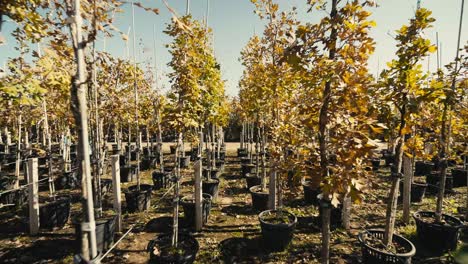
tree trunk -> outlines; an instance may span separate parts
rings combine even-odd
[[[82,240],[83,242],[82,253],[85,260],[89,260],[97,256],[95,229],[95,221],[94,217],[91,176],[88,125],[87,103],[86,94],[85,58],[84,53],[85,43],[82,36],[82,20],[80,6],[80,0],[75,0],[74,5],[75,13],[73,18],[75,22],[70,24],[77,67],[77,71],[73,81],[71,92],[72,104],[72,108],[76,117],[75,121],[79,132],[79,143],[80,145],[79,152],[81,152],[82,162],[83,197],[87,207],[85,211],[86,219],[89,225],[89,237],[91,252],[88,252],[87,244],[88,239],[85,235]]]
[[[352,205],[351,202],[351,198],[350,198],[347,193],[343,199],[343,202],[342,207],[343,205],[342,212],[342,220],[343,228],[348,231],[350,230],[350,217]]]
[[[22,128],[22,114],[21,112],[18,116],[18,134],[16,155],[15,174],[16,179],[15,184],[15,188],[19,188],[19,178],[20,174],[21,156],[21,142],[22,132],[21,134]]]
[[[328,160],[327,137],[327,128],[329,120],[328,113],[332,95],[331,84],[332,84],[330,80],[325,83],[325,87],[323,92],[322,105],[319,114],[319,143],[320,157],[321,175],[323,179],[328,176]],[[324,264],[329,264],[330,231],[330,208],[324,209],[322,221],[322,240],[321,263]],[[333,0],[331,9],[330,18],[332,22],[332,27],[330,37],[329,60],[335,60],[337,35],[336,22],[335,20],[337,15],[337,0]],[[329,203],[329,198],[325,194],[322,202]]]

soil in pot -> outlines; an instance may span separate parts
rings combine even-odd
[[[435,216],[435,212],[427,211],[421,211],[413,214],[413,218],[415,219],[417,230],[417,237],[427,248],[439,253],[455,250],[457,246],[458,240],[460,235],[460,231],[463,226],[463,222],[457,218],[444,214],[442,216],[443,223],[436,222]]]
[[[417,203],[422,202],[423,199],[428,185],[424,183],[420,182],[413,182],[411,185],[411,202],[413,203]],[[403,194],[402,196],[403,191],[403,187],[404,185],[402,181],[400,181],[399,192],[399,198],[398,198],[400,202],[403,200]]]
[[[425,176],[431,173],[435,168],[435,166],[433,162],[425,161],[416,161],[415,163],[415,167],[414,176]]]
[[[261,177],[258,177],[254,174],[256,173],[250,173],[246,174],[246,177],[247,189],[249,189],[254,186],[259,185],[261,185]]]
[[[251,173],[255,170],[256,166],[256,165],[249,163],[245,164],[242,164],[241,167],[241,176],[245,178],[247,173]]]
[[[317,196],[321,193],[320,188],[319,189],[320,182],[313,181],[309,179],[304,179],[303,178],[302,183],[304,194],[304,199],[306,203],[311,204],[315,206],[319,206],[319,200]]]
[[[131,213],[145,211],[149,209],[151,205],[151,197],[152,185],[144,184],[140,184],[140,190],[137,190],[137,185],[130,186],[125,192],[126,203],[127,207],[127,211]]]
[[[168,187],[169,183],[169,173],[167,172],[152,171],[153,187],[154,190],[164,189]]]
[[[40,227],[46,229],[63,228],[68,221],[70,216],[70,212],[71,196],[60,196],[56,197],[55,201],[47,202],[41,205],[40,205],[39,209]]]
[[[411,242],[403,237],[396,234],[393,235],[393,240],[389,248],[385,248],[383,244],[384,230],[367,230],[360,233],[358,239],[362,248],[362,263],[369,264],[395,264],[399,263],[410,264],[411,262],[411,258],[416,254],[416,248]]]
[[[219,179],[215,179],[213,178],[209,180],[203,180],[202,183],[202,193],[206,193],[212,196],[213,197],[212,201],[215,202],[217,198],[219,185],[220,182]]]
[[[172,247],[172,234],[161,234],[156,239],[152,240],[148,243],[147,250],[150,254],[150,258],[149,263],[157,263],[180,264],[190,264],[194,262],[197,253],[199,249],[199,244],[197,240],[192,236],[185,234],[178,234],[178,243],[176,248]]]
[[[108,215],[110,216],[105,216],[96,220],[96,236],[97,250],[102,253],[109,249],[113,245],[114,241],[115,231],[116,227],[117,215]],[[81,238],[82,234],[81,230],[81,221],[75,220],[73,224],[75,228],[75,238],[77,242],[77,251],[80,252],[81,250]]]
[[[192,227],[196,226],[195,225],[195,199],[191,196],[186,196],[180,199],[180,204],[182,205],[184,212],[184,219],[186,223]],[[202,206],[202,214],[203,224],[207,224],[209,214],[211,209],[212,196],[210,194],[204,193],[202,195],[203,199]]]
[[[252,201],[252,206],[255,210],[260,211],[264,211],[268,209],[268,202],[269,198],[268,189],[262,190],[262,186],[258,185],[257,185],[250,188],[249,191],[251,195]]]
[[[455,168],[451,170],[451,174],[453,179],[453,187],[457,188],[458,187],[463,187],[467,186],[467,170],[463,170],[463,168]]]
[[[260,213],[258,217],[260,222],[261,228],[262,237],[264,242],[264,246],[268,249],[274,251],[282,251],[288,246],[292,239],[295,227],[297,223],[297,217],[291,213],[281,210],[267,210]]]

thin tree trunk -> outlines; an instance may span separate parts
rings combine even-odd
[[[403,157],[403,172],[404,176],[403,189],[403,221],[405,224],[409,224],[410,220],[411,195],[411,190],[413,171],[412,162],[411,158],[405,155]]]
[[[325,83],[325,88],[323,92],[322,105],[319,114],[319,144],[320,156],[321,176],[324,178],[328,176],[328,160],[327,137],[327,128],[329,120],[328,113],[331,100],[332,91],[331,86],[332,84],[330,80]],[[321,262],[323,264],[329,264],[330,231],[330,208],[326,207],[322,212],[322,239]],[[332,22],[332,26],[330,38],[329,60],[335,60],[337,34],[335,17],[337,16],[337,0],[333,0],[331,9],[330,18]],[[329,198],[324,196],[325,201],[322,201],[327,204],[329,203]]]

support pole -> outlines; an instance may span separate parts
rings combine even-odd
[[[195,171],[195,224],[195,230],[198,232],[202,230],[203,223],[202,206],[202,183],[201,179],[202,171],[202,159],[198,159],[195,163],[194,167]]]
[[[122,223],[121,202],[121,195],[120,168],[119,161],[120,155],[113,155],[111,156],[112,164],[112,171],[113,189],[114,199],[113,203],[114,211],[116,212],[117,216],[117,231],[121,233],[122,227]]]
[[[28,173],[27,171],[29,187],[28,188],[28,192],[29,214],[29,229],[30,235],[36,235],[39,230],[39,206],[38,183],[38,158],[33,158],[28,160]]]

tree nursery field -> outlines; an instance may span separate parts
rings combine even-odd
[[[0,5],[0,52],[6,39],[13,40],[18,56],[9,56],[0,78],[0,263],[332,263],[405,264],[468,263],[468,42],[463,43],[464,0],[457,0],[460,4],[456,57],[444,65],[439,65],[439,42],[432,43],[426,32],[436,23],[432,13],[418,1],[412,16],[391,35],[395,43],[393,58],[375,75],[371,74],[370,58],[379,44],[371,32],[377,26],[371,14],[380,7],[372,0],[304,0],[309,19],[300,19],[298,7],[280,8],[280,0],[250,0],[251,10],[264,26],[252,34],[238,56],[242,69],[236,96],[228,96],[224,71],[214,46],[213,31],[208,25],[208,16],[197,20],[190,12],[190,0],[186,1],[186,15],[179,15],[174,8],[175,1],[158,0],[158,9],[150,1],[92,0],[1,0]],[[155,17],[167,12],[172,18],[164,24],[165,48],[170,56],[167,73],[161,78],[155,53],[141,64],[136,58],[137,41],[135,23],[135,8]],[[105,38],[133,43],[133,55],[128,50],[125,58],[99,48],[96,41]],[[117,25],[114,15],[130,11],[133,29],[125,34]],[[436,71],[426,70],[422,63],[437,53]],[[13,22],[16,27],[6,36],[2,35],[2,23]]]

